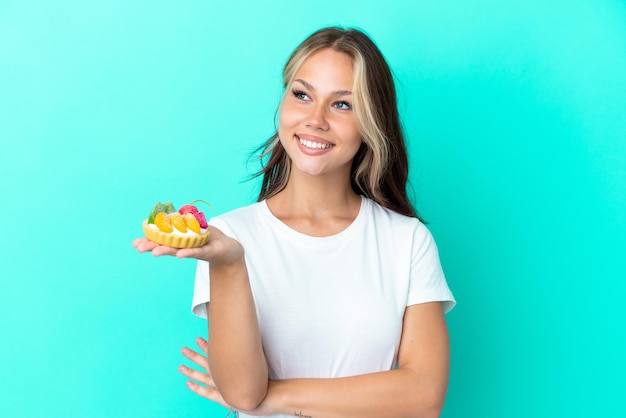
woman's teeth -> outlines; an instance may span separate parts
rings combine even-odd
[[[300,144],[307,148],[312,149],[325,149],[329,148],[333,145],[331,144],[326,144],[315,142],[314,142],[300,138],[298,138]]]

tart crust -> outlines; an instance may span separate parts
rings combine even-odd
[[[200,247],[204,245],[208,242],[210,234],[208,230],[200,235],[186,236],[182,236],[171,233],[166,233],[149,227],[147,219],[143,221],[142,227],[145,235],[149,240],[158,244],[176,248],[191,248]]]

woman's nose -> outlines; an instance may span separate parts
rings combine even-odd
[[[315,129],[319,129],[326,130],[329,128],[327,117],[327,110],[323,104],[314,104],[311,108],[307,118],[306,124],[310,127]]]

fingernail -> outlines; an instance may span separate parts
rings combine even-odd
[[[190,352],[189,348],[185,347],[182,349],[182,353],[185,354],[189,354]]]
[[[181,372],[185,372],[189,370],[188,369],[186,366],[182,365],[181,366],[180,364],[179,369]]]

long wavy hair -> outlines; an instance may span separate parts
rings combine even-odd
[[[301,65],[314,52],[327,48],[346,54],[351,58],[354,70],[353,107],[362,139],[362,144],[353,161],[350,174],[352,187],[356,193],[371,199],[381,205],[403,215],[420,218],[407,195],[408,167],[408,159],[404,136],[398,112],[396,90],[390,68],[380,50],[366,34],[357,29],[346,29],[338,27],[328,27],[315,32],[302,42],[292,53],[285,65],[283,72],[283,87],[287,89]],[[257,149],[262,167],[253,177],[263,176],[258,201],[266,199],[282,191],[288,182],[291,166],[291,162],[276,133]]]

